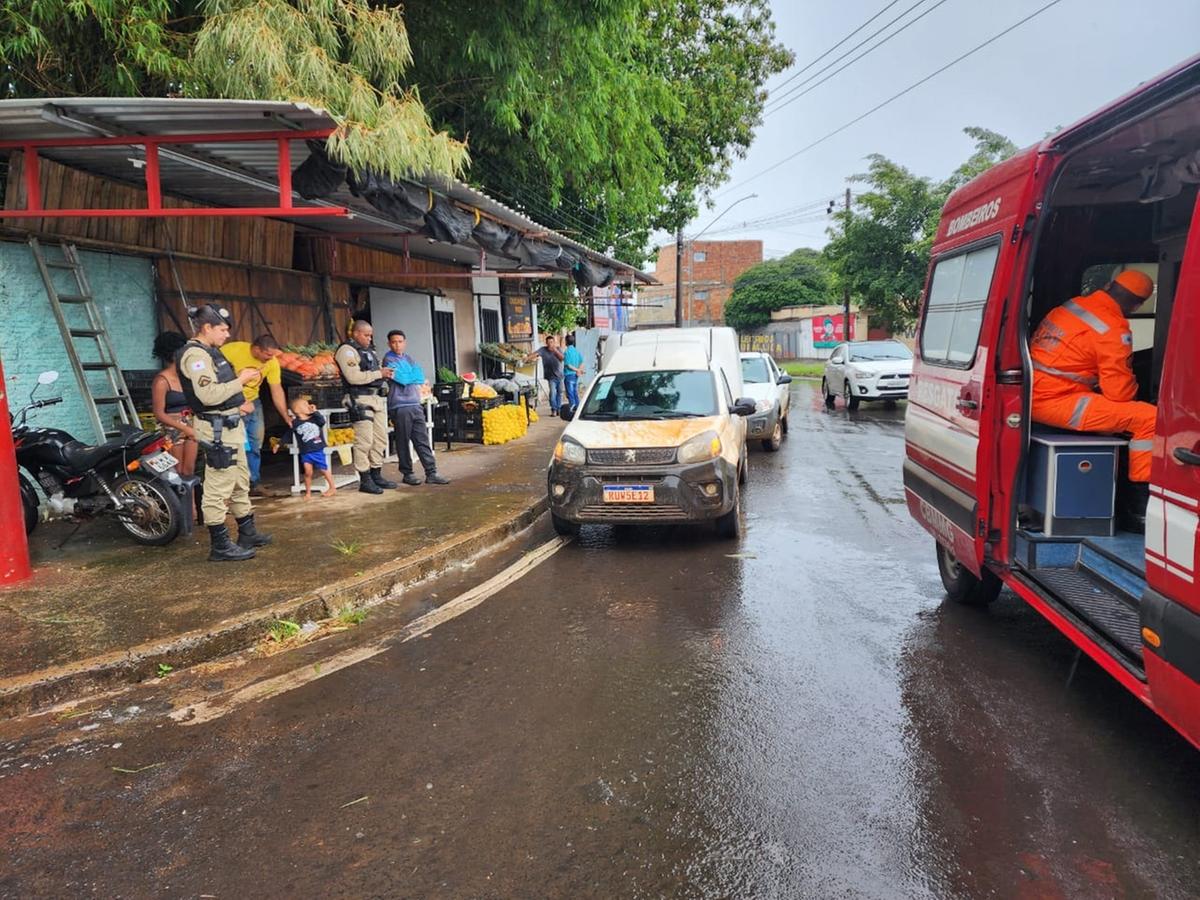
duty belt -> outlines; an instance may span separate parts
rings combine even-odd
[[[367,396],[384,396],[386,392],[386,386],[381,382],[373,385],[348,385],[348,391],[350,395],[355,398]]]
[[[228,429],[236,428],[241,423],[241,417],[240,413],[208,413],[203,412],[195,414],[197,418],[203,419],[215,427],[219,422],[221,426]]]

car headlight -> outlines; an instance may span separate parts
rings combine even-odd
[[[761,399],[756,402],[756,413],[763,413],[769,411],[774,405],[773,401],[765,399]]]
[[[683,443],[678,452],[679,463],[688,464],[701,462],[716,458],[721,454],[722,448],[720,437],[713,431],[706,431]]]
[[[848,373],[854,377],[860,379],[869,379],[873,377],[873,373],[869,371],[851,367],[853,368],[848,369]]]
[[[554,452],[554,459],[565,464],[582,465],[586,463],[586,450],[581,444],[569,438],[563,438],[557,442]]]

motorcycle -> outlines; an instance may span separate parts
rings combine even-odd
[[[38,387],[52,385],[58,378],[57,371],[42,372],[27,404],[10,417],[18,464],[23,471],[18,476],[24,509],[26,534],[32,532],[41,518],[86,521],[104,516],[115,518],[138,544],[161,546],[192,530],[192,493],[198,480],[178,475],[176,458],[169,453],[166,436],[123,425],[119,435],[97,446],[86,445],[60,429],[31,427],[26,422],[29,412],[58,404],[63,397],[34,400]],[[33,484],[37,482],[45,496],[45,509]]]

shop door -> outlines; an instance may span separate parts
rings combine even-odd
[[[483,308],[481,312],[482,339],[484,343],[500,343],[500,315],[498,310]],[[483,359],[484,378],[499,378],[502,366],[499,361],[489,358]]]
[[[444,368],[457,372],[457,353],[456,349],[454,316],[452,312],[435,309],[433,313],[433,330],[435,367],[439,369]]]

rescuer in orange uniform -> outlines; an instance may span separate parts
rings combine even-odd
[[[1135,484],[1123,491],[1124,513],[1134,528],[1144,521],[1156,418],[1156,406],[1135,400],[1138,387],[1132,368],[1132,334],[1126,316],[1136,311],[1154,292],[1153,280],[1138,270],[1125,270],[1103,289],[1075,298],[1052,310],[1035,330],[1030,346],[1034,369],[1032,417],[1035,422],[1079,432],[1131,433],[1129,448],[1129,480]]]

